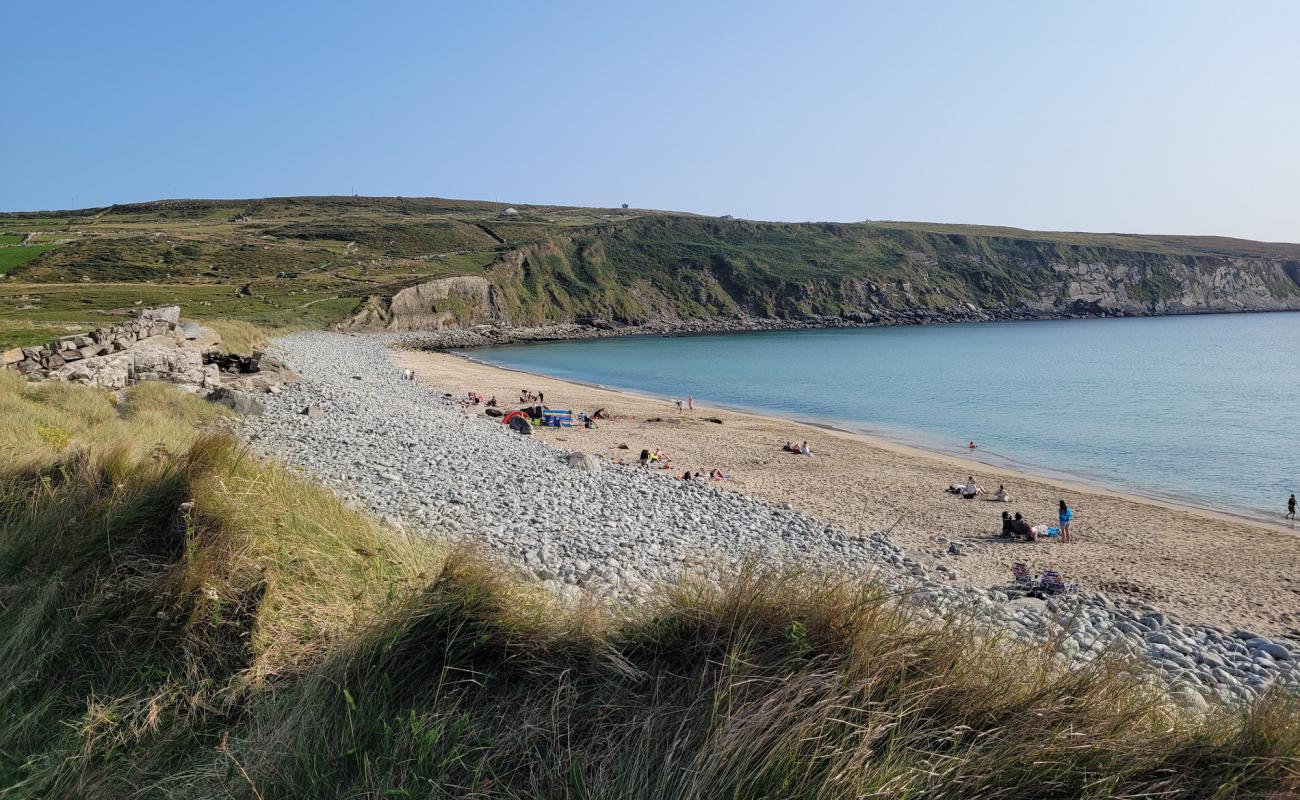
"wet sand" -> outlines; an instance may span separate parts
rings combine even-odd
[[[1058,569],[1085,591],[1100,590],[1115,600],[1150,604],[1185,621],[1274,634],[1300,628],[1300,535],[1289,528],[985,465],[970,459],[932,453],[863,435],[776,418],[696,405],[694,413],[677,413],[670,401],[509,370],[446,354],[394,350],[396,367],[415,369],[418,381],[461,397],[471,390],[497,398],[504,408],[516,407],[521,388],[544,392],[549,407],[591,412],[602,407],[615,416],[594,429],[540,429],[537,435],[557,446],[634,464],[642,448],[664,450],[672,466],[665,479],[691,471],[718,468],[731,477],[722,486],[798,509],[861,534],[888,530],[893,541],[952,569],[957,580],[984,587],[1007,585],[1013,560],[1025,561],[1033,570]],[[999,537],[1001,511],[1021,512],[1030,522],[1056,525],[1056,502],[1063,497],[1075,511],[1074,542],[1011,543]],[[1009,503],[962,499],[943,490],[971,475],[990,493],[1003,483],[1013,498]],[[810,442],[811,458],[781,451],[786,440]],[[954,542],[963,555],[947,553]]]

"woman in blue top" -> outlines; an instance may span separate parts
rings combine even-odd
[[[1073,516],[1073,512],[1067,505],[1064,499],[1060,500],[1058,516],[1060,533],[1059,535],[1059,543],[1069,543],[1070,539],[1070,527]]]

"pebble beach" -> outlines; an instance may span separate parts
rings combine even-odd
[[[1284,617],[1251,614],[1249,604],[1207,614],[1101,582],[1071,565],[1090,556],[1053,543],[1033,544],[1013,553],[996,540],[996,527],[963,522],[962,513],[997,517],[998,505],[946,496],[929,468],[958,480],[966,464],[918,461],[919,453],[850,441],[851,435],[815,428],[815,456],[801,464],[780,453],[780,437],[767,456],[744,430],[749,414],[699,408],[692,419],[673,423],[662,401],[523,375],[443,354],[396,350],[393,336],[312,332],[278,339],[276,350],[304,380],[264,399],[265,413],[244,418],[239,431],[258,452],[281,459],[327,485],[350,502],[414,533],[474,542],[556,594],[576,602],[586,596],[627,604],[688,573],[715,575],[750,560],[879,580],[929,614],[964,614],[1026,642],[1047,642],[1068,663],[1087,662],[1106,652],[1135,657],[1189,706],[1244,700],[1275,684],[1300,685],[1300,644]],[[871,515],[852,503],[827,472],[865,458],[859,446],[876,446],[874,469],[933,483],[930,499],[945,525],[919,535],[897,518],[908,518],[908,497],[894,494],[888,514]],[[588,411],[603,405],[625,421],[603,424],[594,431],[564,430],[523,437],[460,400],[468,387],[512,402],[524,385]],[[1039,599],[1015,590],[1008,570],[1012,558],[1063,571],[1082,585],[1078,594]],[[634,463],[641,447],[662,447],[676,458],[675,470],[720,468],[733,476],[730,481],[681,481],[666,470],[645,470]],[[985,470],[981,484],[1013,481],[1022,498],[1047,504],[1062,487]],[[775,459],[779,472],[798,475],[823,490],[792,492],[760,477],[765,472],[753,459]],[[1143,504],[1128,497],[1084,494],[1077,505],[1096,522],[1108,503]],[[1232,520],[1191,514],[1196,526],[1243,526]],[[1187,517],[1185,510],[1153,505],[1151,513]],[[765,420],[799,439],[792,422]],[[1288,614],[1300,606],[1293,594],[1281,599]],[[401,380],[404,368],[416,369],[417,381]],[[658,404],[657,416],[635,403]],[[656,442],[639,426],[654,426]]]

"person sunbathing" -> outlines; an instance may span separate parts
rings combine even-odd
[[[995,493],[992,500],[996,502],[1011,502],[1011,497],[1007,492],[1004,485],[999,485],[998,489]]]

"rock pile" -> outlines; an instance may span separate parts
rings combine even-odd
[[[1086,663],[1105,653],[1120,653],[1146,664],[1153,679],[1165,680],[1186,705],[1200,707],[1208,696],[1238,703],[1275,683],[1300,684],[1300,641],[1180,623],[1153,607],[1120,607],[1099,592],[1039,599],[1007,587],[960,587],[951,569],[928,556],[903,551],[882,535],[863,536],[827,525],[806,515],[711,486],[603,462],[595,467],[532,437],[518,436],[500,422],[468,413],[440,393],[403,379],[388,359],[386,336],[307,333],[281,339],[281,352],[305,375],[305,382],[264,398],[266,414],[242,428],[257,449],[300,466],[359,506],[408,528],[483,543],[563,597],[589,592],[612,599],[636,600],[658,582],[675,582],[686,570],[715,576],[748,558],[877,578],[927,613],[968,616],[977,626],[1002,631],[1023,642],[1048,643],[1065,663]]]
[[[3,366],[34,380],[57,380],[119,390],[143,381],[163,381],[178,385],[183,390],[203,394],[242,413],[258,413],[261,405],[251,398],[240,396],[241,392],[273,392],[299,378],[277,357],[258,353],[246,357],[220,353],[220,335],[194,322],[181,322],[179,306],[144,309],[136,320],[83,334],[62,337],[42,346],[17,348],[3,352]]]
[[[3,352],[4,367],[15,370],[32,379],[60,380],[112,389],[120,389],[140,381],[159,380],[175,383],[190,391],[207,391],[220,385],[216,369],[205,367],[199,349],[186,346],[187,338],[196,334],[187,332],[180,322],[180,307],[170,306],[143,310],[137,319],[119,325],[96,329],[86,334],[62,337],[42,346],[17,348]]]

